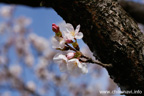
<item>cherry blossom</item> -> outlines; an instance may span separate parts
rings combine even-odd
[[[19,76],[21,74],[22,70],[21,66],[18,64],[14,64],[16,65],[10,66],[9,70],[11,74],[15,76]]]
[[[32,81],[28,81],[26,85],[28,89],[32,90],[30,91],[35,91],[36,90],[36,86],[34,82]]]
[[[70,59],[72,60],[68,60],[67,66],[68,64],[68,70],[74,73],[75,75],[75,73],[78,74],[83,73],[85,73],[83,74],[88,73],[88,71],[87,67],[85,63],[81,63],[78,59]]]
[[[65,28],[59,29],[59,26],[55,25],[57,24],[52,24],[52,29],[55,33],[55,35],[52,40],[53,46],[53,48],[57,48],[55,49],[62,51],[64,53],[65,50],[67,53],[67,55],[59,54],[58,54],[55,56],[54,56],[53,60],[57,62],[56,63],[60,64],[60,70],[63,71],[69,71],[70,73],[78,75],[82,73],[83,74],[88,73],[87,65],[85,64],[90,63],[95,63],[101,66],[106,67],[110,67],[113,65],[109,64],[104,64],[101,62],[97,60],[93,59],[92,53],[90,57],[85,56],[80,50],[79,43],[78,45],[77,39],[82,39],[83,37],[83,36],[82,32],[79,32],[80,28],[80,25],[77,26],[75,30],[74,31],[74,27],[69,23],[67,23],[66,25],[65,23]],[[70,51],[74,51],[75,52],[70,52]]]
[[[49,43],[47,39],[46,41],[46,39],[39,36],[33,33],[31,33],[28,38],[32,43],[36,49],[40,52],[42,52],[48,49],[49,47]]]
[[[0,26],[0,34],[4,33],[6,30],[8,26],[6,23],[1,23]]]
[[[84,36],[83,35],[80,31],[79,33],[80,27],[80,25],[77,26],[75,30],[74,29],[72,25],[68,23],[65,26],[65,30],[61,30],[60,31],[59,26],[55,25],[57,24],[52,24],[52,29],[55,33],[56,35],[52,38],[53,48],[59,48],[63,50],[66,50],[63,48],[67,47],[72,50],[75,51],[76,51],[76,53],[72,52],[70,52],[67,50],[65,51],[68,51],[67,55],[59,54],[55,55],[53,59],[56,63],[58,63],[60,67],[60,71],[70,71],[70,73],[79,74],[83,73],[87,73],[88,71],[87,67],[85,63],[79,61],[79,57],[81,57],[81,52],[77,51],[79,50],[79,46],[77,42],[73,42],[73,40],[80,39]],[[68,44],[73,44],[71,45],[75,48],[73,48]],[[61,34],[63,35],[58,35]],[[63,27],[62,29],[64,29]]]
[[[0,56],[0,64],[6,64],[6,57],[2,56]]]
[[[64,34],[66,34],[67,38],[71,39],[69,40],[78,39],[82,39],[83,37],[83,33],[78,31],[80,30],[80,25],[77,26],[75,30],[74,31],[74,27],[69,23],[68,23],[64,26],[66,27],[66,31],[64,31]]]
[[[69,57],[73,57],[75,55],[72,53],[68,53],[68,54],[67,58],[66,56],[62,54],[58,54],[54,56],[53,60],[57,63],[59,64],[60,70],[60,71],[64,72],[68,71],[72,74],[76,75],[80,75],[82,72],[84,74],[88,72],[88,71],[87,67],[85,63],[81,63],[78,59],[72,59],[68,60]]]
[[[16,24],[23,26],[27,26],[31,24],[32,21],[30,21],[32,20],[26,17],[22,16],[16,19]]]
[[[52,38],[52,42],[53,46],[51,47],[55,48],[59,48],[63,49],[65,46],[65,40],[61,37],[55,36]]]
[[[0,11],[0,15],[4,17],[5,18],[11,17],[14,6],[5,6],[1,7]]]
[[[67,54],[67,58],[70,59],[72,59],[75,55],[75,53],[71,52]]]
[[[99,91],[93,89],[99,89],[96,87],[89,90],[87,89],[92,85],[97,85],[97,82],[85,82],[85,77],[89,80],[94,81],[100,77],[93,76],[95,75],[99,73],[100,73],[100,76],[106,76],[102,73],[98,72],[99,70],[103,71],[101,67],[97,68],[94,64],[89,66],[90,71],[88,75],[90,77],[80,76],[80,75],[84,73],[84,74],[88,72],[87,66],[90,60],[93,59],[89,53],[88,49],[84,49],[87,54],[82,53],[82,50],[77,49],[77,45],[79,48],[79,45],[77,41],[78,38],[73,38],[76,36],[72,36],[71,32],[68,32],[68,28],[66,26],[66,22],[65,24],[61,26],[54,24],[52,25],[52,29],[54,32],[58,43],[54,45],[56,45],[60,43],[62,43],[62,47],[60,46],[59,48],[55,47],[58,51],[50,50],[50,45],[48,39],[45,38],[35,34],[36,33],[32,33],[28,26],[31,22],[32,21],[23,16],[15,18],[14,14],[12,14],[14,10],[6,10],[7,12],[9,11],[11,16],[5,16],[9,18],[5,20],[7,21],[1,23],[0,28],[0,34],[2,38],[7,39],[5,40],[1,39],[0,58],[0,67],[1,65],[0,74],[0,83],[2,84],[2,88],[5,91],[1,92],[1,96],[6,96],[13,95],[13,90],[20,95],[27,96],[34,95],[40,96],[50,94],[55,94],[55,96],[64,95],[71,95],[75,96],[80,94],[83,96],[96,96]],[[58,67],[53,64],[53,57],[55,57],[55,62],[59,65],[60,71],[64,72],[66,73],[58,73],[57,68]],[[60,52],[60,54],[55,56],[54,55],[58,52]],[[67,92],[64,92],[67,94],[63,94],[63,89]],[[10,92],[7,91],[7,87],[8,89]],[[87,58],[83,57],[85,56],[89,58]],[[75,77],[75,75],[80,77]],[[0,11],[0,15],[2,16],[1,13]],[[61,41],[62,38],[63,44]],[[12,63],[16,62],[16,64]],[[79,30],[78,33],[80,33]],[[111,85],[110,88],[111,90]],[[12,92],[11,90],[12,87]],[[50,91],[53,90],[52,92]]]
[[[34,63],[34,58],[32,54],[28,54],[25,58],[25,63],[29,66],[31,67]]]
[[[55,62],[59,64],[60,71],[64,72],[67,71],[67,62],[68,60],[66,56],[62,54],[56,54],[53,59]]]

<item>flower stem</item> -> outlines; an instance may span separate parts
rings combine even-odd
[[[72,50],[76,52],[79,51],[75,49],[66,43],[64,44],[68,45],[66,46],[70,48],[70,50]]]
[[[93,61],[91,58],[84,56],[82,53],[81,57],[87,59],[87,61],[84,61],[80,60],[83,62],[90,63],[97,64],[103,67],[107,68],[108,67],[112,67],[112,64],[105,64],[99,61]],[[77,50],[66,43],[67,47],[68,47],[72,50],[76,52],[79,50]]]
[[[99,61],[94,61],[90,58],[83,55],[80,57],[86,58],[88,60],[83,62],[90,63],[97,64],[103,67],[107,68],[108,67],[112,67],[112,64],[105,64]]]

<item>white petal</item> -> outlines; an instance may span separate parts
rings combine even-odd
[[[66,29],[69,33],[70,32],[74,31],[74,27],[69,23],[67,23],[66,25]]]
[[[82,62],[83,67],[81,69],[82,73],[84,73],[84,74],[88,73],[87,65],[83,63]]]
[[[58,48],[59,47],[59,43],[55,37],[53,37],[52,40],[52,48]]]
[[[83,67],[82,62],[81,64],[77,58],[77,62],[76,60],[77,64],[77,65],[80,69],[81,68]]]
[[[54,36],[52,39],[52,48],[59,48],[63,49],[65,46],[65,40],[64,39],[60,37]]]
[[[65,34],[65,39],[68,40],[73,40],[74,39],[74,35],[73,37],[70,33],[66,33],[68,34]]]
[[[80,32],[76,34],[75,37],[77,39],[82,39],[83,38],[83,34],[84,33]]]
[[[68,70],[72,71],[73,70],[78,66],[76,64],[75,66],[76,59],[72,59],[68,61],[67,66]]]
[[[88,69],[84,67],[83,69],[82,67],[82,73],[86,74],[87,72],[88,74]]]
[[[56,63],[60,63],[64,61],[68,62],[67,61],[67,60],[66,56],[58,53],[58,54],[55,55],[53,59]]]
[[[59,44],[59,48],[62,48],[62,50],[65,46],[65,40],[63,40],[65,39],[61,40]]]
[[[76,35],[78,33],[80,29],[80,25],[78,25],[75,30]]]

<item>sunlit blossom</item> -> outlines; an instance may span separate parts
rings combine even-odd
[[[72,40],[75,39],[82,39],[83,37],[83,33],[78,31],[80,30],[80,25],[77,26],[75,30],[74,31],[74,27],[69,23],[68,23],[64,26],[66,27],[66,31],[64,31],[64,33],[68,39]]]
[[[68,64],[68,70],[74,73],[75,74],[76,73],[77,74],[84,73],[84,74],[88,72],[88,71],[87,67],[85,63],[81,63],[78,59],[70,59],[72,60],[68,60],[67,66]]]
[[[65,41],[62,37],[54,36],[52,39],[52,47],[55,48],[59,48],[63,49],[65,46]]]
[[[67,62],[68,60],[66,56],[62,54],[56,54],[53,59],[57,64],[59,64],[60,71],[64,72],[67,71]]]

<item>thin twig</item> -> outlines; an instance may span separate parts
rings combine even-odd
[[[83,55],[80,57],[86,58],[88,60],[83,62],[85,62],[90,63],[97,64],[103,67],[107,68],[108,67],[112,67],[112,64],[105,64],[99,61],[94,61],[90,58]]]
[[[83,62],[86,62],[87,63],[97,64],[101,66],[107,68],[107,67],[112,67],[112,64],[105,64],[99,61],[93,61],[91,58],[85,56],[82,54],[81,57],[87,59],[87,61],[83,61]],[[77,52],[78,50],[75,49],[66,43],[67,47],[69,47],[70,49],[74,51]],[[81,61],[82,61],[82,60]]]
[[[76,52],[79,51],[75,49],[66,43],[65,43],[67,46],[68,47],[72,50]]]

